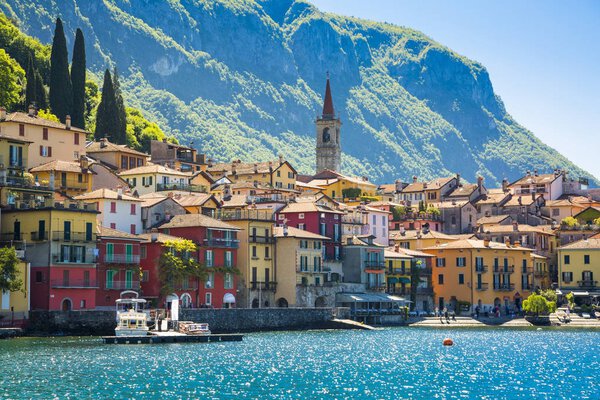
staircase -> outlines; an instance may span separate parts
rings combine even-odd
[[[571,312],[570,315],[570,322],[565,322],[563,318],[566,312],[566,307],[562,307],[557,309],[556,313],[551,314],[550,318],[552,325],[568,326],[581,327],[596,327],[600,328],[600,320],[596,318],[591,317],[587,319],[575,313]]]

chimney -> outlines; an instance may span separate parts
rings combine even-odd
[[[155,228],[154,227],[151,231],[151,242],[157,242],[158,238],[158,230]]]
[[[520,241],[515,241],[513,244],[514,247],[520,247],[521,244]]]
[[[395,252],[399,252],[400,245],[399,244],[395,244],[394,246],[394,250]]]
[[[520,195],[518,198],[518,204],[521,205],[522,205],[522,198]]]
[[[537,178],[538,174],[538,170],[536,169],[534,169],[534,176],[536,176]]]
[[[280,154],[279,157],[279,163],[280,165],[283,164],[284,160],[283,155]]]
[[[234,176],[236,173],[236,163],[234,160],[231,165],[231,171]]]
[[[89,167],[89,162],[88,158],[84,155],[81,155],[79,160],[80,166],[82,169],[87,170]]]
[[[507,238],[504,243],[505,243],[506,247],[510,247],[511,244],[509,238]]]
[[[273,166],[272,161],[269,161],[269,171],[272,172],[273,170]]]
[[[427,182],[423,182],[423,189],[427,189],[428,183]]]
[[[117,186],[117,199],[121,200],[123,195],[123,191],[122,186],[118,185],[120,186]]]
[[[484,178],[482,176],[478,176],[477,180],[477,184],[479,188],[481,188],[483,184]]]
[[[490,247],[490,242],[489,238],[485,237],[487,238],[484,238],[483,245],[484,243],[484,247]]]
[[[107,146],[107,139],[105,138],[101,138],[100,141],[100,148],[106,148]]]
[[[213,166],[213,160],[214,159],[210,158],[208,160],[208,166],[209,168]]]
[[[31,117],[33,117],[37,115],[36,107],[32,104],[30,104],[28,108],[28,115]]]
[[[71,128],[71,119],[70,115],[66,115],[65,120],[65,128],[68,130],[72,129]]]
[[[531,172],[528,170],[527,169],[526,176],[529,177],[531,176]]]
[[[254,163],[254,172],[255,174],[258,173],[258,164],[256,163]]]
[[[457,185],[460,186],[460,181],[461,177],[459,173],[456,174]]]
[[[504,178],[502,181],[502,189],[504,193],[508,192],[508,185],[509,183],[507,178]]]
[[[167,143],[167,139],[165,138],[163,139],[162,140],[163,143]]]
[[[413,183],[417,183],[417,176],[413,176],[413,177],[412,180],[413,178]]]
[[[2,106],[0,106],[0,121],[5,120],[6,118],[6,108]]]

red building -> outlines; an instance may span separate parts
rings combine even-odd
[[[105,227],[99,227],[98,244],[97,243],[98,255],[97,271],[98,283],[98,288],[96,291],[96,308],[100,308],[111,309],[115,307],[115,301],[120,297],[120,293],[127,290],[135,291],[139,293],[140,289],[140,255],[141,251],[140,244],[144,239],[136,235]]]

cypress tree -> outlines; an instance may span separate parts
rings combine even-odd
[[[50,94],[49,96],[51,111],[64,123],[66,115],[72,114],[72,106],[73,96],[69,70],[68,55],[65,36],[61,19],[57,17],[50,59],[51,63],[50,74]]]
[[[73,104],[71,117],[72,125],[83,129],[85,126],[85,91],[86,69],[86,59],[84,37],[82,31],[78,27],[76,34],[74,45],[71,72],[71,77],[73,96]]]
[[[35,100],[37,105],[39,109],[48,109],[48,96],[40,71],[34,68],[35,84],[35,91],[36,89]]]
[[[99,140],[104,137],[108,138],[113,142],[120,143],[118,135],[119,123],[115,93],[113,85],[113,81],[109,70],[107,68],[104,75],[104,80],[102,89],[101,100],[98,106],[96,118],[95,139]]]
[[[127,144],[126,133],[127,125],[126,116],[126,112],[122,95],[117,69],[115,67],[113,77],[113,84],[114,88],[118,119],[119,126],[117,134],[118,138],[117,144]]]
[[[35,72],[31,55],[29,55],[26,73],[26,80],[25,103],[25,110],[33,103],[39,106],[36,101],[37,88],[37,84]]]

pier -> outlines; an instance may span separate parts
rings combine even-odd
[[[198,335],[188,335],[176,332],[152,332],[148,335],[140,336],[103,336],[102,339],[105,344],[150,344],[173,343],[197,343],[220,342],[229,342],[242,341],[244,335],[240,334],[220,334]]]

